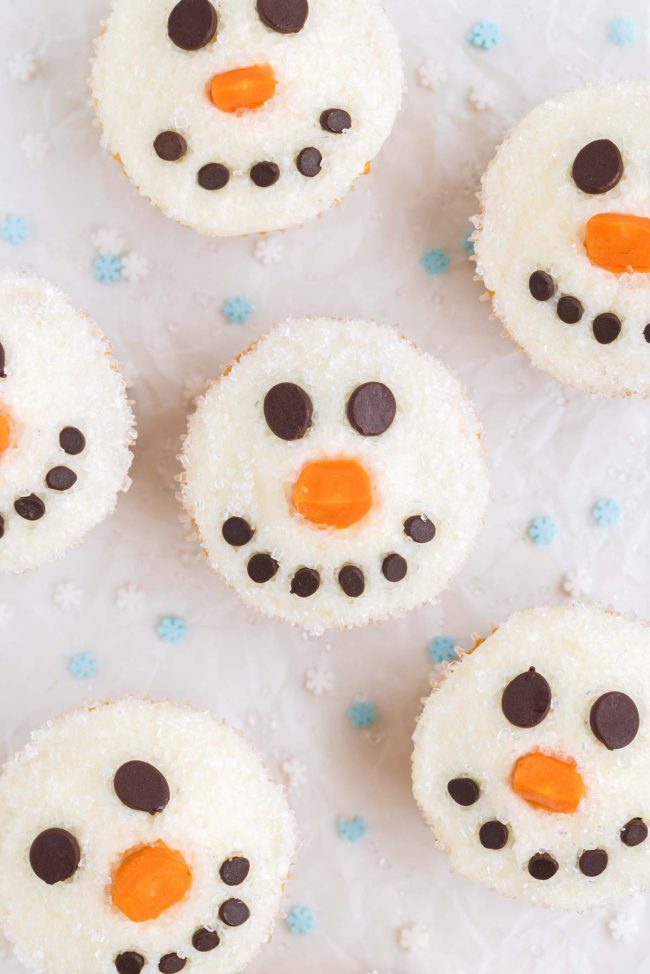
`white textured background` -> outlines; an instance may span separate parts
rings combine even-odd
[[[605,604],[646,615],[650,538],[648,436],[650,405],[640,401],[601,401],[566,390],[531,368],[491,319],[462,248],[479,175],[508,126],[542,98],[586,81],[647,74],[649,15],[644,0],[622,2],[471,0],[388,0],[407,60],[409,93],[397,127],[373,172],[340,207],[312,225],[283,235],[284,259],[269,268],[254,258],[255,240],[210,242],[166,220],[139,197],[99,148],[85,87],[92,41],[108,0],[0,0],[0,215],[22,213],[33,225],[30,240],[18,248],[0,242],[0,261],[14,268],[28,267],[60,284],[106,330],[131,382],[140,430],[132,489],[111,519],[63,562],[27,577],[0,579],[0,600],[10,621],[0,633],[0,758],[24,742],[31,727],[86,700],[131,692],[183,698],[223,714],[266,750],[279,777],[288,760],[304,765],[305,783],[291,792],[304,840],[286,903],[311,905],[318,917],[317,932],[298,939],[280,922],[274,941],[251,970],[257,974],[421,974],[469,972],[648,972],[648,903],[639,898],[618,913],[559,916],[507,901],[450,875],[444,857],[434,851],[409,793],[410,734],[431,673],[426,646],[435,634],[448,634],[465,644],[516,608],[560,599],[563,573],[582,566],[591,576],[591,596]],[[469,389],[482,419],[494,490],[488,520],[472,561],[440,604],[394,624],[309,641],[290,629],[251,617],[196,558],[180,524],[172,479],[189,396],[268,326],[289,313],[364,316],[402,323],[403,331],[455,368]],[[93,279],[91,234],[104,225],[114,227],[150,262],[150,276],[140,284],[101,285]],[[489,54],[472,49],[463,38],[468,25],[484,16],[501,23],[503,42]],[[350,728],[344,713],[357,694],[368,694],[381,718],[369,736]],[[530,518],[549,513],[560,525],[559,539],[550,548],[534,547],[524,533]],[[175,648],[160,643],[154,629],[161,614],[180,613],[190,626],[186,640]],[[247,325],[228,325],[220,312],[224,299],[240,292],[255,302],[255,314]],[[9,81],[5,63],[18,51],[34,52],[41,68],[27,84]],[[618,48],[608,38],[608,21],[621,13],[635,18],[640,34],[632,47]],[[74,681],[67,671],[69,657],[82,649],[94,653],[101,670],[92,684]],[[598,527],[589,514],[595,499],[610,496],[621,502],[624,517],[615,528]],[[356,846],[341,842],[335,828],[340,816],[365,815],[370,835]],[[444,277],[427,277],[418,262],[427,247],[447,248],[452,264]],[[410,953],[398,946],[398,930],[411,922],[429,930],[429,948]],[[51,600],[57,585],[68,580],[84,590],[78,611],[62,612]],[[304,688],[305,673],[317,664],[334,673],[334,690],[318,697]],[[117,608],[114,593],[127,581],[146,592],[141,608],[130,616]],[[448,76],[435,92],[419,86],[416,68],[432,57]],[[23,144],[28,133],[43,133],[50,147],[42,159],[26,159]],[[472,88],[494,105],[479,113],[467,98]],[[18,974],[18,964],[2,959],[3,974]]]

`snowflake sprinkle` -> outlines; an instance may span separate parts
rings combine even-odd
[[[251,301],[246,297],[242,295],[238,295],[227,299],[224,303],[222,311],[228,322],[232,324],[242,324],[247,322],[250,318],[253,312],[253,306]]]
[[[309,907],[301,906],[294,906],[289,912],[287,919],[287,923],[291,932],[296,935],[308,935],[314,931],[316,924],[316,918],[314,912]]]
[[[24,242],[28,239],[30,231],[29,223],[24,217],[13,214],[9,214],[0,222],[0,235],[3,241],[14,245],[18,245]]]
[[[295,792],[300,790],[306,782],[307,778],[307,769],[303,762],[295,758],[291,758],[282,765],[282,770],[286,777],[290,789]]]
[[[580,567],[572,571],[566,573],[562,581],[562,587],[565,593],[576,599],[580,599],[589,596],[592,585],[592,578],[586,569]]]
[[[361,729],[367,729],[373,726],[377,719],[377,709],[373,703],[363,698],[359,698],[352,703],[347,712],[348,719],[354,728]]]
[[[559,531],[558,525],[553,518],[546,516],[540,516],[533,519],[530,523],[527,529],[528,536],[533,543],[540,545],[549,545],[554,542],[558,535]]]
[[[494,97],[492,93],[484,88],[480,89],[475,87],[468,92],[468,101],[476,111],[482,112],[491,111],[494,107]]]
[[[351,819],[340,819],[337,825],[337,831],[339,836],[343,841],[354,844],[360,841],[367,836],[368,830],[366,821],[362,816],[357,816]]]
[[[121,253],[124,249],[124,240],[118,231],[113,228],[104,227],[97,230],[91,237],[91,242],[100,255],[113,255]]]
[[[481,20],[470,27],[466,34],[467,41],[473,46],[479,49],[487,51],[492,49],[499,44],[501,37],[501,33],[499,25],[489,20]]]
[[[36,59],[31,53],[25,52],[16,52],[10,59],[7,64],[7,68],[9,76],[12,81],[25,83],[32,79],[37,72],[38,66]]]
[[[334,675],[332,671],[321,664],[320,664],[306,672],[305,679],[305,685],[306,689],[318,696],[322,695],[331,691],[334,685]]]
[[[52,600],[56,607],[63,611],[68,612],[78,610],[81,605],[83,597],[83,589],[73,581],[66,581],[56,585],[53,592]]]
[[[431,639],[428,648],[428,653],[431,660],[434,664],[444,663],[449,662],[458,658],[456,651],[456,642],[454,638],[450,636],[440,635]]]
[[[149,275],[149,264],[147,258],[143,255],[135,251],[130,251],[122,257],[122,275],[124,279],[131,283],[137,284],[142,282]]]
[[[8,628],[13,618],[13,612],[10,606],[5,603],[0,603],[0,631]]]
[[[115,602],[118,609],[128,613],[135,613],[142,610],[145,600],[145,594],[143,590],[134,583],[126,583],[117,589],[115,596]]]
[[[609,25],[609,36],[612,42],[620,46],[629,46],[635,41],[637,34],[637,27],[635,22],[628,17],[622,16],[611,21]]]
[[[181,617],[167,616],[161,619],[156,629],[158,637],[164,642],[168,644],[178,644],[184,639],[187,633],[187,625]]]
[[[21,140],[20,145],[23,152],[28,161],[35,162],[40,162],[45,158],[50,149],[50,144],[46,135],[41,132],[32,132],[26,134]]]
[[[122,279],[122,262],[121,258],[113,254],[100,254],[94,262],[94,273],[97,280],[103,284],[110,284],[118,282]]]
[[[425,950],[429,947],[430,936],[427,929],[415,923],[403,925],[398,932],[397,938],[399,946],[406,951],[412,951]]]
[[[429,89],[434,90],[441,86],[447,79],[447,73],[444,67],[433,59],[429,58],[420,65],[417,70],[417,76],[419,84],[423,87]]]
[[[254,255],[259,262],[265,266],[269,266],[277,264],[281,262],[285,253],[285,248],[283,242],[278,234],[273,234],[262,238],[255,244]]]
[[[422,256],[420,262],[422,267],[429,275],[436,276],[443,274],[447,269],[450,263],[450,259],[446,252],[440,248],[432,248],[425,251]]]
[[[468,256],[471,257],[475,255],[475,248],[474,237],[476,230],[473,228],[466,232],[466,234],[463,240],[463,246]]]
[[[609,498],[604,498],[597,501],[592,510],[592,515],[595,521],[602,526],[613,526],[619,521],[622,512],[619,504],[616,500]]]
[[[68,668],[71,675],[78,680],[85,680],[94,678],[97,674],[98,670],[98,664],[94,657],[89,652],[84,652],[74,655],[70,660]]]

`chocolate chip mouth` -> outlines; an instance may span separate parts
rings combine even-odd
[[[275,583],[281,564],[270,552],[262,550],[246,550],[256,535],[256,529],[247,517],[229,515],[224,518],[221,531],[222,539],[230,548],[245,552],[247,577],[258,586]],[[288,591],[299,599],[310,599],[327,584],[334,584],[349,599],[358,599],[366,592],[368,580],[362,568],[350,562],[345,562],[333,573],[329,582],[316,567],[306,565],[298,566],[291,575]],[[407,516],[403,522],[401,540],[405,550],[412,551],[416,555],[418,549],[434,541],[437,535],[437,526],[424,512]],[[393,585],[401,582],[408,576],[409,562],[405,556],[395,551],[389,551],[378,556],[377,566],[384,578]]]
[[[187,949],[180,954],[176,952],[168,952],[161,956],[155,966],[161,974],[178,974],[191,964],[193,954],[202,954],[211,952],[219,947],[223,939],[233,935],[232,931],[246,924],[251,916],[251,910],[243,899],[229,895],[224,890],[224,898],[217,911],[217,915],[213,917],[203,926],[199,926],[192,932]],[[251,863],[244,855],[234,854],[221,864],[218,873],[221,883],[228,888],[242,887],[250,875]],[[134,949],[129,949],[115,956],[113,962],[117,974],[140,974],[147,963],[145,956]],[[152,963],[149,968],[155,969]]]
[[[34,492],[20,494],[13,501],[13,511],[20,519],[29,522],[38,522],[47,514],[47,505],[41,494],[46,492],[52,495],[66,493],[74,487],[78,479],[77,475],[67,464],[53,462],[43,474],[43,486]],[[77,427],[68,426],[61,430],[58,437],[58,449],[69,456],[77,456],[86,449],[86,437]],[[8,528],[9,514],[0,512],[0,540],[5,536]]]
[[[585,319],[585,309],[581,300],[576,296],[564,292],[558,287],[558,283],[546,270],[538,269],[532,272],[528,280],[528,287],[531,298],[540,303],[547,303],[549,308],[553,308],[558,319],[565,324],[572,326],[579,325],[583,328]],[[597,343],[603,345],[611,345],[623,336],[624,328],[624,318],[611,311],[604,311],[593,317],[589,322],[592,335]],[[650,344],[650,324],[645,324],[642,331],[645,342]]]

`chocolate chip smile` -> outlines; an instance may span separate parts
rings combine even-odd
[[[557,317],[563,322],[570,325],[578,324],[584,317],[584,307],[582,303],[577,297],[567,294],[560,294],[555,301],[557,294],[557,284],[550,274],[541,270],[536,270],[529,277],[528,285],[531,296],[538,302],[547,302],[554,306]],[[620,337],[623,330],[623,323],[620,317],[612,311],[606,311],[595,316],[591,322],[591,328],[593,336],[600,345],[608,345],[613,343]],[[650,343],[650,325],[645,325],[643,335],[646,342]]]

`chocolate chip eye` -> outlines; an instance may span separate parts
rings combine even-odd
[[[257,9],[259,17],[266,26],[279,33],[286,34],[292,34],[300,32],[305,25],[309,12],[308,0],[257,0]]]
[[[386,432],[394,421],[397,407],[395,398],[391,390],[384,383],[374,382],[368,382],[356,388],[350,397],[347,406],[347,417],[352,427],[363,436],[378,436]]]
[[[246,858],[242,856],[233,856],[222,863],[219,871],[222,881],[229,886],[237,886],[242,884],[248,876],[250,871],[250,861]]]
[[[312,402],[308,394],[297,384],[284,382],[276,385],[269,390],[264,401],[264,414],[268,426],[277,437],[286,441],[291,441],[302,439],[311,425],[313,410]]]
[[[169,37],[176,47],[186,51],[197,51],[208,45],[213,39],[216,33],[218,21],[216,10],[210,0],[181,0],[174,7],[169,15],[167,28]]]
[[[113,782],[115,792],[122,804],[131,809],[146,812],[153,815],[162,811],[170,801],[170,791],[167,781],[160,771],[150,764],[142,761],[134,760],[122,765],[115,774]]]
[[[31,846],[29,856],[30,866],[37,877],[48,885],[54,885],[69,879],[78,871],[81,855],[79,844],[72,834],[62,828],[50,828],[40,833],[34,840]]]
[[[552,698],[550,686],[544,677],[532,667],[527,671],[522,673],[509,682],[502,695],[502,710],[508,721],[515,726],[522,728],[531,728],[541,723],[549,712]]]
[[[86,440],[82,432],[75,427],[67,427],[61,430],[59,437],[59,442],[62,449],[69,455],[78,455],[82,453],[86,446]]]
[[[600,696],[593,705],[590,712],[590,726],[595,737],[609,750],[616,750],[628,746],[634,739],[639,731],[640,719],[638,708],[632,699],[624,693],[616,691],[611,691]]]
[[[5,372],[6,360],[5,351],[1,342],[0,344],[0,378],[6,378],[6,370]]]
[[[579,189],[586,193],[593,195],[606,193],[615,187],[623,176],[624,166],[620,151],[614,143],[607,139],[599,139],[584,146],[575,158],[572,169],[572,177]]]

